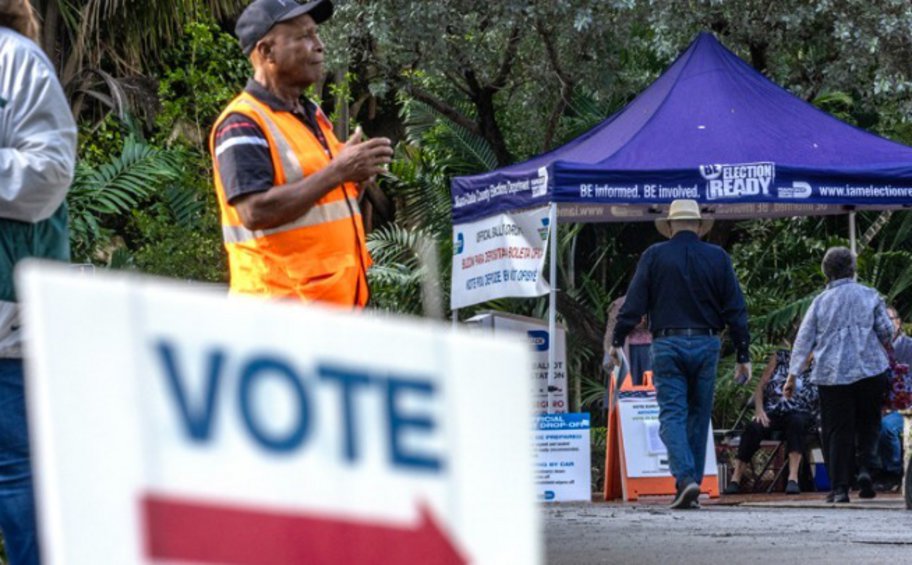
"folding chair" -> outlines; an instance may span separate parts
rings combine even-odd
[[[769,454],[759,473],[751,460],[749,465],[754,481],[752,487],[752,492],[760,492],[763,488],[764,483],[762,479],[773,466],[779,464],[772,479],[766,487],[765,492],[770,494],[782,479],[788,468],[787,442],[781,431],[773,431],[771,439],[761,442],[761,449],[765,449]],[[716,434],[722,436],[717,443],[721,447],[734,448],[732,441],[739,431],[743,434],[743,428],[749,411],[753,405],[753,392],[745,400],[731,428],[726,430],[718,430]],[[808,442],[809,450],[803,455],[799,478],[802,483],[802,489],[814,484],[810,478],[809,455],[810,447],[815,443],[819,444],[819,435],[816,431],[810,434],[812,441]]]

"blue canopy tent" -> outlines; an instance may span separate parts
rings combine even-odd
[[[662,215],[673,199],[688,198],[698,200],[705,215],[721,219],[762,218],[850,213],[850,233],[854,248],[854,211],[895,209],[912,207],[912,149],[841,122],[777,86],[723,46],[710,34],[702,32],[671,67],[627,106],[585,134],[563,146],[524,162],[479,175],[453,178],[452,187],[454,225],[505,212],[550,205],[552,233],[556,233],[557,221],[584,222],[651,221]],[[551,302],[549,325],[555,327],[555,261],[551,261]],[[556,237],[550,239],[552,258],[556,251]]]

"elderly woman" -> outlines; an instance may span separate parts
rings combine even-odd
[[[824,291],[815,298],[802,321],[792,352],[788,377],[783,392],[787,399],[795,392],[795,377],[813,352],[815,363],[809,379],[819,390],[823,446],[828,473],[833,489],[827,497],[827,502],[848,503],[848,492],[855,464],[856,442],[859,456],[857,482],[861,498],[875,497],[870,471],[880,430],[880,410],[884,399],[889,368],[894,364],[892,342],[893,328],[884,303],[877,291],[854,281],[856,257],[848,248],[836,247],[827,251],[822,262],[822,269],[828,283]]]

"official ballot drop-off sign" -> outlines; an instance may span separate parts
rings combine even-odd
[[[549,234],[549,219],[547,206],[531,210],[498,214],[472,222],[454,226],[454,252],[452,266],[451,295],[451,308],[456,309],[503,297],[532,297],[547,294],[550,287],[542,276]]]
[[[31,264],[20,269],[18,279],[28,331],[28,397],[38,491],[44,564],[223,563],[227,564],[362,563],[536,563],[540,561],[531,451],[528,440],[528,353],[522,345],[466,335],[432,324],[400,321],[188,290],[178,285],[125,276],[80,277],[63,269]],[[531,470],[506,473],[497,469]]]

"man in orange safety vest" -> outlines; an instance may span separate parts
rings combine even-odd
[[[369,298],[366,271],[370,263],[359,204],[360,184],[381,172],[393,154],[390,141],[384,137],[363,141],[360,127],[345,145],[334,136],[330,122],[316,104],[302,97],[302,91],[322,79],[324,50],[316,28],[333,14],[331,0],[315,0],[301,4],[291,0],[255,0],[240,14],[235,31],[244,52],[255,70],[244,91],[229,104],[215,123],[210,138],[224,242],[228,254],[231,292],[321,302],[348,307],[363,307]]]

